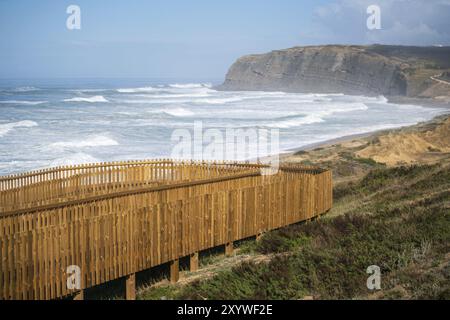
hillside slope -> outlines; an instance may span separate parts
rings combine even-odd
[[[336,204],[330,214],[318,221],[294,225],[264,235],[260,242],[253,242],[247,250],[254,252],[255,259],[242,259],[242,263],[219,271],[215,275],[207,274],[184,283],[151,287],[140,292],[139,299],[217,299],[221,300],[240,299],[248,300],[259,299],[302,299],[309,297],[315,299],[450,299],[450,169],[448,165],[424,165],[408,167],[379,168],[372,171],[360,181],[337,186],[335,190]],[[381,290],[371,291],[366,286],[367,268],[372,265],[380,266],[382,274]],[[267,261],[260,259],[262,253],[271,258]]]

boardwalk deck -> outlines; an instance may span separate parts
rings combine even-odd
[[[195,269],[197,252],[225,244],[229,250],[234,241],[257,235],[267,231],[312,218],[328,211],[332,205],[332,179],[330,171],[307,167],[283,166],[275,175],[261,175],[261,169],[265,167],[259,164],[237,163],[176,162],[168,160],[155,160],[97,164],[57,168],[0,178],[0,299],[50,299],[63,297],[80,291],[67,288],[68,266],[78,266],[81,273],[81,290],[123,277],[127,279],[127,297],[135,297],[131,289],[135,282],[134,273],[169,262],[174,266],[181,257],[191,257]]]

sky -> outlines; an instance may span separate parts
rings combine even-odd
[[[21,78],[166,78],[189,79],[222,79],[233,62],[242,55],[267,52],[273,50],[305,45],[342,44],[450,45],[450,0],[226,0],[44,0],[0,0],[0,79]],[[66,11],[69,5],[79,5],[81,12],[81,30],[70,30],[65,26],[69,15]],[[381,30],[371,30],[367,28],[367,7],[374,4],[380,6]]]

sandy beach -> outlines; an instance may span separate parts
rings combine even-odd
[[[415,127],[416,125],[408,126],[385,130],[380,130],[358,134],[348,135],[328,140],[321,142],[309,144],[307,145],[290,150],[290,152],[283,153],[282,157],[291,156],[296,153],[300,151],[310,151],[317,148],[321,147],[321,148],[344,142],[371,137],[371,136],[403,128],[411,127]],[[432,99],[420,99],[416,98],[396,97],[391,97],[387,100],[391,103],[410,105],[415,105],[424,107],[429,108],[439,108],[443,109],[443,115],[450,114],[450,101],[443,101]],[[433,120],[429,121],[433,123]]]

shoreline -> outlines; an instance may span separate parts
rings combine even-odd
[[[325,148],[336,144],[348,142],[358,139],[362,139],[381,134],[404,129],[412,128],[434,122],[441,117],[450,115],[450,103],[428,99],[397,97],[387,97],[389,103],[410,105],[414,105],[426,108],[435,108],[444,109],[445,111],[429,120],[418,122],[414,124],[372,131],[364,133],[346,135],[318,142],[313,143],[283,151],[279,153],[281,159],[292,156],[301,151],[311,151],[318,148]]]
[[[304,146],[287,150],[287,151],[279,154],[282,156],[292,155],[301,151],[309,151],[313,150],[317,148],[321,148],[331,146],[335,144],[361,138],[365,138],[369,137],[374,134],[382,132],[388,130],[393,130],[407,127],[409,126],[403,126],[405,127],[400,127],[389,129],[378,130],[365,133],[348,135],[343,136],[331,139],[325,140],[321,142],[312,143]]]
[[[442,97],[446,99],[444,99],[440,100],[428,98],[418,98],[410,97],[396,96],[392,96],[390,97],[386,97],[388,103],[407,105],[413,105],[420,106],[426,108],[437,108],[448,109],[450,112],[450,97]]]
[[[433,122],[440,117],[446,116],[450,115],[450,100],[446,101],[427,98],[417,98],[398,96],[392,96],[390,97],[386,97],[388,103],[404,105],[412,105],[426,108],[443,109],[442,113],[428,120],[418,122],[414,124],[410,124],[401,126],[360,133],[347,135],[305,145],[304,146],[291,148],[283,151],[278,152],[278,155],[282,161],[287,158],[294,156],[299,152],[304,151],[308,152],[318,148],[323,148],[330,147],[337,144],[349,142],[353,140],[360,139],[369,138],[373,136],[393,131],[411,128]],[[263,157],[264,159],[276,156],[276,154]]]
[[[292,152],[280,155],[280,162],[287,163],[296,163],[307,166],[314,166],[331,169],[337,182],[348,181],[356,177],[362,177],[374,168],[385,167],[393,167],[406,165],[423,164],[450,163],[450,112],[445,112],[427,121],[422,121],[412,125],[354,135],[350,135],[313,144],[299,148]]]

